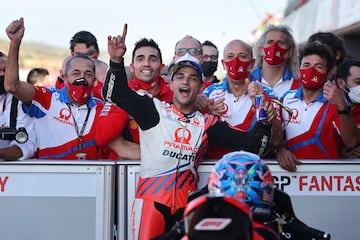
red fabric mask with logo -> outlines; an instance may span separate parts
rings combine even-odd
[[[320,72],[313,67],[309,67],[311,68],[304,68],[300,69],[300,76],[301,82],[304,87],[308,89],[317,89],[321,87],[326,76],[327,75]]]
[[[224,62],[227,68],[227,71],[228,77],[234,80],[245,80],[246,76],[247,78],[249,73],[248,69],[249,67],[252,62],[247,62],[239,60],[236,56],[235,58],[227,62]]]
[[[73,82],[75,83],[70,84],[69,82],[68,87],[68,91],[70,95],[76,102],[81,103],[86,102],[90,96],[93,88],[93,86],[89,86],[87,81],[82,78],[83,79],[78,79]]]
[[[264,53],[264,61],[268,64],[274,66],[279,65],[285,62],[286,60],[285,55],[288,51],[288,49],[282,48],[278,45],[278,44],[274,43],[268,47],[263,47]]]

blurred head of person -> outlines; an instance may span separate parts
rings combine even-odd
[[[6,63],[7,59],[7,55],[4,53],[0,51],[0,76],[4,76],[5,74]]]
[[[219,53],[217,48],[215,44],[214,44],[210,41],[207,40],[202,43],[203,52],[202,63],[203,64],[201,64],[204,76],[207,78],[211,77],[216,71],[217,70]]]
[[[170,83],[171,79],[171,74],[172,76],[173,69],[175,65],[175,63],[171,63],[165,68],[164,69],[162,73],[161,72],[161,77],[168,83]]]
[[[35,86],[40,86],[49,87],[50,83],[49,82],[49,71],[45,68],[34,68],[30,70],[27,76],[27,82]]]
[[[6,92],[4,86],[4,80],[6,64],[7,59],[7,55],[4,53],[0,51],[0,95],[5,93]]]
[[[96,70],[95,71],[95,76],[96,80],[98,80],[102,82],[104,82],[108,68],[108,64],[100,60],[97,59],[93,60],[93,61],[95,65]]]
[[[64,87],[65,83],[64,84],[65,69],[67,62],[74,56],[70,55],[67,55],[69,56],[65,57],[62,63],[61,69],[59,70],[59,74],[56,80],[55,87],[56,89],[60,89]]]
[[[108,68],[108,64],[102,61],[97,59],[93,59],[93,61],[95,65],[95,80],[92,93],[93,93],[93,96],[98,98],[102,99],[102,91],[104,80],[105,80]]]
[[[76,33],[75,33],[71,40],[70,41],[70,47],[71,55],[75,56],[80,55],[85,55],[91,58],[96,59],[97,59],[100,53],[96,37],[90,32],[86,31],[80,31]]]
[[[346,95],[348,99],[351,103],[355,105],[360,104],[360,61],[358,60],[345,60],[338,68],[335,76],[337,85],[343,90],[347,93]]]
[[[335,33],[329,32],[318,32],[313,34],[309,37],[307,42],[310,43],[315,42],[319,44],[323,44],[329,47],[335,57],[335,60],[334,65],[338,66],[345,60],[346,54],[346,53],[342,39],[338,37]]]

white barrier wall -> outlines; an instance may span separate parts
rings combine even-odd
[[[358,219],[360,215],[360,160],[348,161],[326,161],[308,160],[298,167],[298,171],[294,173],[285,171],[278,166],[275,161],[268,161],[269,166],[275,179],[276,185],[281,189],[288,193],[291,197],[295,213],[299,219],[303,221],[311,227],[321,230],[329,232],[334,240],[351,239],[358,239],[358,228],[359,224]],[[129,226],[130,220],[131,205],[135,195],[136,186],[139,175],[139,167],[138,163],[130,162],[120,162],[118,168],[121,177],[118,180],[119,189],[118,206],[122,206],[118,210],[118,238],[122,240],[130,239],[131,226]],[[203,187],[207,181],[207,177],[212,168],[214,162],[204,162],[199,168],[200,178],[199,187]]]
[[[106,162],[90,161],[86,162],[72,161],[32,161],[0,162],[0,239],[22,240],[26,239],[49,240],[108,240],[113,239],[114,209],[114,188],[115,179],[114,170],[115,162]]]
[[[130,220],[131,205],[135,195],[136,186],[139,175],[139,161],[120,161],[116,162],[106,161],[38,161],[0,162],[0,239],[23,240],[21,239],[54,240],[108,240],[116,238],[122,240],[129,240],[131,231]],[[357,226],[359,225],[357,220],[360,215],[359,201],[360,191],[360,160],[348,161],[322,161],[310,160],[303,163],[295,173],[284,171],[273,161],[267,161],[278,187],[290,194],[296,215],[307,224],[312,227],[329,232],[334,240],[351,239],[358,239]],[[214,161],[206,161],[199,168],[200,178],[199,187],[203,187],[214,164]],[[115,183],[115,174],[117,170],[117,179]]]

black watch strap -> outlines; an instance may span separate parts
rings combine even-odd
[[[339,110],[338,108],[338,114],[341,115],[350,115],[351,111],[351,107],[348,105],[347,105],[344,110]]]

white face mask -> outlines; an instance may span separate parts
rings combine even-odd
[[[360,85],[357,86],[349,88],[349,90],[348,95],[352,103],[357,104],[359,104],[360,102]]]

